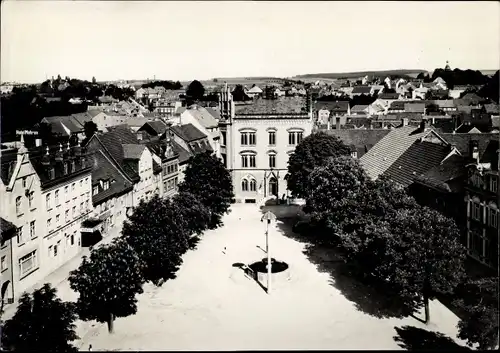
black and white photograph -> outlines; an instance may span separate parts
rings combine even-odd
[[[499,349],[499,329],[500,3],[496,1],[208,1],[3,0],[0,5],[1,47],[0,70],[0,351],[180,351],[357,350],[462,351]]]

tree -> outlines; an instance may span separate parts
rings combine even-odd
[[[210,220],[210,212],[208,208],[200,202],[196,196],[188,192],[179,192],[174,196],[172,201],[180,210],[180,216],[179,218],[186,221],[184,228],[187,230],[188,234],[192,234],[201,235],[206,230]]]
[[[321,166],[326,163],[329,157],[334,157],[344,155],[350,155],[350,150],[341,140],[336,137],[322,132],[309,135],[300,142],[295,149],[294,153],[290,157],[288,163],[287,185],[292,194],[297,197],[306,198],[307,194],[305,186],[309,175],[315,168]]]
[[[497,103],[499,103],[500,96],[499,89],[500,80],[499,75],[500,71],[497,70],[495,74],[489,79],[487,81],[485,85],[478,91],[478,95],[484,98],[488,98]]]
[[[68,302],[64,302],[56,296],[57,290],[53,288],[47,283],[43,287],[36,290],[31,294],[25,293],[19,298],[19,305],[16,312],[12,318],[5,323],[2,333],[2,344],[5,349],[15,351],[70,351],[74,352],[78,351],[70,342],[77,340],[79,338],[75,332],[76,325],[74,323],[77,317],[74,303]]]
[[[193,100],[201,100],[203,97],[205,93],[205,89],[201,82],[197,81],[199,80],[193,80],[188,86],[186,91],[186,95],[190,96]]]
[[[182,255],[188,250],[188,241],[190,235],[185,227],[191,221],[184,218],[183,209],[168,199],[161,199],[156,195],[147,202],[141,202],[134,210],[133,214],[123,223],[122,237],[138,255],[143,262],[142,272],[145,280],[159,286],[166,280],[175,278],[175,274],[182,263]]]
[[[199,199],[201,203],[209,209],[210,213],[210,221],[208,225],[208,229],[213,229],[223,224],[221,220],[223,214],[228,213],[231,201],[234,197],[231,175],[220,159],[208,152],[198,154],[190,158],[185,173],[185,179],[179,186],[179,192],[189,192]]]
[[[97,124],[92,121],[86,121],[84,125],[84,131],[86,138],[85,137],[85,142],[89,140],[98,130],[98,128]]]
[[[251,100],[251,98],[247,96],[242,85],[236,85],[232,93],[233,99],[235,101],[244,101]]]
[[[425,310],[425,323],[430,321],[429,301],[437,294],[444,294],[451,293],[464,278],[464,271],[465,249],[460,243],[460,233],[453,220],[447,218],[440,213],[427,207],[414,207],[414,208],[397,210],[394,216],[390,219],[386,218],[386,226],[371,234],[371,242],[378,251],[378,263],[372,264],[368,270],[398,293],[399,297],[405,302],[407,306],[415,310],[423,306]]]
[[[107,322],[109,333],[113,332],[114,317],[125,317],[137,313],[137,302],[136,295],[143,292],[142,285],[144,281],[142,274],[143,264],[136,252],[125,242],[116,239],[113,243],[100,246],[91,250],[90,258],[84,256],[80,267],[70,273],[69,280],[71,289],[80,293],[76,304],[81,320],[96,320],[102,323]]]
[[[458,286],[455,294],[460,298],[453,302],[464,314],[458,324],[459,333],[457,337],[467,341],[468,346],[478,345],[480,350],[493,349],[498,345],[499,319],[499,306],[498,277],[491,277],[474,280],[469,280]]]

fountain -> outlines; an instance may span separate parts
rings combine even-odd
[[[273,258],[271,258],[271,277],[272,283],[276,283],[285,282],[291,279],[290,278],[289,265],[285,262],[277,261]],[[267,280],[268,272],[268,258],[263,258],[262,260],[251,264],[248,267],[252,270],[254,275],[254,279],[260,283],[261,285],[266,286],[268,282]]]

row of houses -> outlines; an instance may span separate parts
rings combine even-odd
[[[437,209],[446,215],[454,218],[462,232],[462,243],[467,247],[469,255],[487,268],[497,270],[498,262],[499,173],[500,155],[498,133],[466,134],[440,133],[423,121],[419,126],[402,126],[391,130],[385,129],[352,129],[326,130],[327,133],[338,137],[351,148],[351,155],[358,159],[370,178],[375,179],[384,175],[406,188],[421,204]]]
[[[128,213],[143,200],[147,201],[155,195],[170,197],[176,193],[178,184],[182,181],[189,158],[198,153],[210,151],[219,155],[217,123],[204,121],[197,117],[203,114],[197,111],[198,115],[185,113],[183,121],[169,124],[160,120],[147,121],[136,129],[127,124],[108,126],[93,135],[85,146],[81,145],[81,129],[71,126],[74,116],[51,121],[52,125],[60,124],[68,142],[52,146],[43,146],[43,141],[37,141],[36,146],[28,149],[21,134],[21,141],[2,144],[1,163],[0,210],[1,244],[0,251],[2,278],[0,288],[4,304],[12,303],[22,293],[77,255],[85,248],[93,245],[104,237],[117,235]]]

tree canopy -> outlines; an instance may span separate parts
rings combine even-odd
[[[188,249],[189,232],[186,226],[191,221],[183,217],[189,212],[182,207],[185,205],[178,205],[169,199],[163,199],[155,195],[152,199],[146,202],[142,202],[135,208],[133,214],[123,223],[122,237],[138,255],[143,262],[142,273],[146,281],[150,281],[156,285],[160,285],[166,280],[175,278],[175,274],[182,263],[182,256]]]
[[[95,320],[108,323],[109,332],[113,332],[114,317],[124,317],[137,313],[137,302],[136,295],[143,292],[142,285],[144,281],[142,273],[143,263],[135,251],[123,240],[116,240],[112,243],[92,249],[90,257],[84,256],[79,268],[71,272],[68,279],[72,290],[79,293],[77,304],[79,316],[82,320]]]
[[[487,81],[485,85],[478,91],[478,95],[485,98],[488,98],[497,103],[499,103],[500,96],[499,89],[500,80],[499,73],[498,69],[496,72],[491,78],[487,79]]]
[[[350,155],[350,148],[345,145],[341,140],[336,137],[322,132],[318,132],[310,135],[304,138],[296,147],[294,153],[290,155],[288,163],[287,185],[292,194],[297,197],[306,198],[307,194],[306,186],[309,175],[315,168],[323,165],[327,162],[329,157],[335,157],[345,155]]]
[[[203,97],[205,93],[205,89],[201,82],[197,80],[193,80],[188,86],[185,94],[194,100],[201,100]]]
[[[188,165],[185,171],[185,177],[183,182],[179,184],[179,192],[188,192],[194,195],[210,212],[210,221],[208,225],[209,230],[222,225],[221,217],[229,211],[230,203],[234,197],[232,181],[230,173],[224,165],[221,160],[207,151],[207,152],[197,154],[189,160]]]
[[[188,192],[178,192],[172,199],[172,203],[176,205],[179,209],[179,219],[183,220],[185,223],[184,227],[189,235],[195,234],[200,235],[206,230],[210,220],[210,210],[204,205],[200,201],[196,196]]]
[[[78,337],[75,332],[76,327],[74,323],[77,317],[74,303],[68,302],[64,302],[56,296],[57,291],[48,284],[46,284],[41,288],[36,290],[31,294],[25,293],[20,297],[18,307],[16,312],[12,318],[6,321],[2,331],[2,348],[12,351],[58,351],[65,352],[69,351],[74,352],[79,351],[70,343],[78,339]]]
[[[178,81],[174,82],[175,81],[166,80],[164,81],[154,81],[146,83],[141,86],[143,88],[154,88],[159,86],[163,87],[168,90],[178,90],[182,88],[182,84]]]
[[[233,100],[236,101],[247,101],[252,99],[245,93],[244,88],[243,86],[239,84],[238,86],[237,84],[232,92]]]

